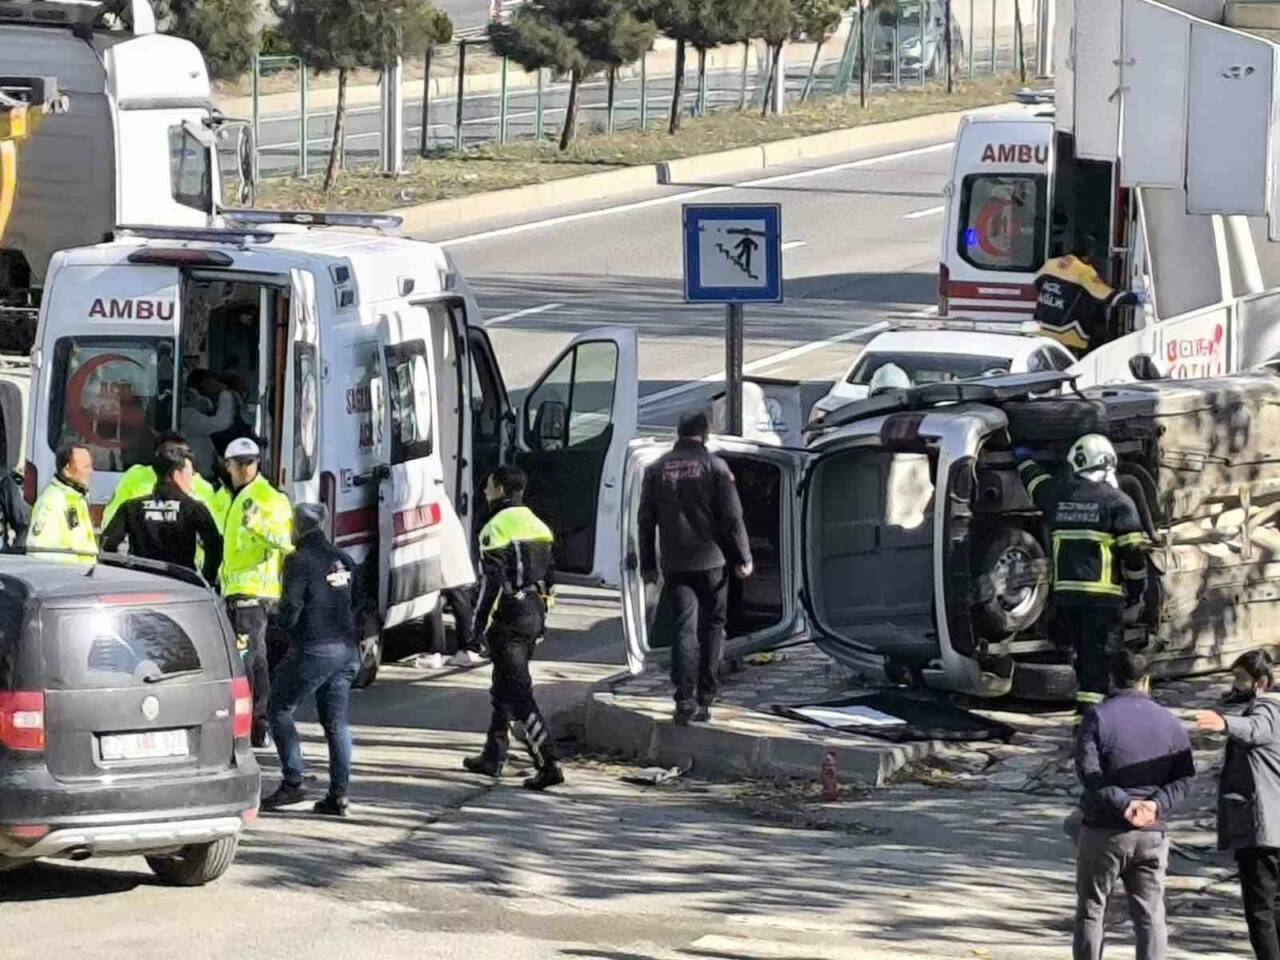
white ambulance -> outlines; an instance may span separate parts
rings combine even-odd
[[[112,242],[55,253],[50,264],[33,356],[25,481],[29,498],[53,475],[56,448],[71,441],[89,445],[96,463],[90,503],[99,512],[128,466],[149,461],[157,434],[181,427],[195,401],[184,387],[197,369],[240,384],[253,431],[264,443],[264,473],[296,502],[322,502],[329,507],[334,542],[360,561],[376,556],[377,614],[366,629],[366,674],[377,668],[380,631],[433,612],[441,590],[473,581],[470,545],[486,473],[504,460],[520,463],[531,475],[530,503],[558,531],[560,580],[596,584],[617,584],[620,479],[637,412],[636,340],[631,330],[606,329],[583,332],[562,351],[513,413],[496,360],[469,289],[440,247],[391,235],[400,222],[394,217],[228,212],[229,229],[122,227]]]

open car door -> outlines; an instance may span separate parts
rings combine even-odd
[[[619,584],[619,519],[627,445],[636,431],[638,412],[637,338],[631,329],[603,328],[580,334],[560,353],[525,397],[518,414],[516,462],[530,475],[527,503],[556,533],[556,582],[615,586]]]
[[[726,656],[742,656],[806,636],[810,628],[801,601],[803,575],[800,528],[802,520],[800,487],[805,474],[816,455],[807,451],[775,447],[727,437],[712,437],[708,447],[725,459],[734,474],[742,503],[755,569],[746,581],[730,576]],[[640,439],[630,445],[623,483],[622,541],[622,588],[623,630],[628,666],[632,673],[640,673],[647,664],[663,660],[669,655],[670,632],[658,620],[667,613],[659,608],[660,583],[645,584],[640,567],[639,509],[645,469],[672,448],[671,439]]]
[[[280,464],[281,488],[289,492],[294,503],[320,503],[318,460],[320,447],[320,400],[319,325],[314,276],[308,271],[295,269],[291,271],[290,315],[284,380]]]
[[[386,329],[379,356],[381,383],[373,392],[374,408],[382,417],[384,463],[379,470],[379,605],[384,629],[433,612],[438,591],[474,582],[474,570],[467,538],[450,497],[437,444],[439,424],[436,407],[434,356],[429,340],[431,318],[424,307],[400,307],[379,318]]]

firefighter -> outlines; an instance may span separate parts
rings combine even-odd
[[[1105,698],[1111,688],[1108,667],[1110,648],[1121,643],[1124,622],[1140,613],[1147,579],[1146,553],[1147,541],[1134,500],[1119,489],[1116,474],[1118,459],[1110,440],[1100,434],[1080,436],[1068,452],[1069,477],[1060,480],[1041,468],[1025,449],[1017,451],[1020,475],[1037,507],[1044,513],[1050,531],[1054,570],[1054,640],[1074,651],[1077,682],[1077,706],[1081,712]]]
[[[1092,252],[1097,243],[1094,237],[1086,236],[1076,242],[1070,254],[1048,260],[1039,271],[1034,281],[1037,299],[1034,318],[1046,335],[1057,340],[1080,357],[1108,338],[1107,317],[1111,309],[1141,302],[1141,296],[1135,293],[1116,291],[1104,282],[1091,262]]]
[[[476,628],[483,626],[493,666],[491,687],[492,717],[482,754],[464,759],[464,768],[470,772],[496,777],[501,775],[509,749],[509,727],[512,721],[523,724],[526,744],[536,768],[536,776],[523,782],[527,789],[540,791],[565,782],[544,719],[535,701],[528,663],[543,632],[553,581],[553,533],[523,502],[528,477],[519,468],[504,465],[487,479],[485,494],[490,506],[490,519],[480,533],[481,573],[480,597],[476,609]]]
[[[224,535],[224,555],[218,579],[237,638],[237,648],[245,661],[253,696],[252,745],[258,748],[269,746],[268,721],[269,675],[266,648],[266,633],[269,620],[282,594],[282,559],[292,551],[292,509],[288,497],[274,488],[260,472],[260,448],[254,440],[244,437],[231,442],[226,449],[226,467],[230,480],[225,513],[219,522]]]
[[[87,497],[94,468],[91,451],[85,444],[69,443],[59,448],[56,454],[56,475],[37,500],[33,508],[27,542],[28,553],[42,548],[96,556],[98,548]]]

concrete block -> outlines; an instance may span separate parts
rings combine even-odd
[[[693,776],[709,778],[738,778],[758,775],[760,753],[764,739],[711,725],[697,724],[681,728],[669,720],[656,724],[654,761],[662,766],[691,765]]]
[[[641,713],[617,705],[609,693],[596,693],[587,701],[584,737],[590,746],[613,753],[617,753],[644,762],[652,762],[655,751],[655,720]]]

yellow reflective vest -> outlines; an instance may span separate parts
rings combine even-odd
[[[68,551],[96,556],[98,547],[89,506],[85,494],[56,476],[40,495],[33,508],[27,542],[28,552],[37,551],[41,548]],[[91,563],[96,561],[91,557],[86,557],[82,562]]]
[[[101,529],[105,530],[122,505],[130,500],[149,495],[154,491],[157,481],[155,470],[152,466],[139,464],[129,468],[122,476],[113,494],[112,498],[104,510],[101,522]],[[193,476],[193,497],[214,512],[215,491],[213,486],[198,473]]]
[[[224,556],[219,578],[223,597],[235,596],[279,599],[282,593],[282,566],[284,557],[293,550],[292,535],[292,509],[289,499],[260,475],[234,495],[224,489],[215,500],[215,521],[220,524],[224,537]],[[227,507],[225,514],[218,516],[217,507],[219,503]]]

